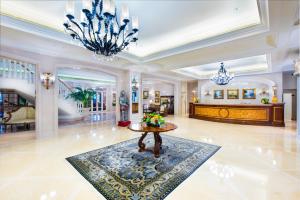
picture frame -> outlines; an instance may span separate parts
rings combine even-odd
[[[255,88],[252,88],[248,89],[243,89],[242,96],[243,94],[243,99],[256,99],[256,89]]]
[[[239,99],[239,89],[228,89],[227,92],[227,99]]]
[[[224,90],[214,90],[214,99],[224,99]]]
[[[160,98],[155,98],[154,104],[156,105],[160,105]]]
[[[155,91],[155,98],[160,98],[160,91]]]
[[[144,92],[143,90],[143,99],[148,99],[149,97],[149,91],[145,90]]]

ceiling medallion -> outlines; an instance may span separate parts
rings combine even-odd
[[[226,70],[224,66],[223,62],[221,62],[221,65],[219,70],[217,74],[216,73],[213,77],[212,76],[210,80],[214,82],[218,85],[227,85],[230,81],[231,80],[235,77],[234,76],[233,74],[229,74]]]
[[[75,1],[69,0],[66,7],[66,20],[64,24],[65,30],[73,39],[78,42],[87,49],[95,53],[96,57],[99,55],[106,60],[111,60],[117,54],[125,49],[132,43],[136,43],[138,39],[138,17],[132,17],[132,22],[130,27],[129,11],[127,5],[122,5],[121,14],[118,15],[114,0],[82,0],[82,10],[80,20],[75,20]]]

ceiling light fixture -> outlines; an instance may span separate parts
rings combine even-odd
[[[211,78],[210,80],[214,82],[218,85],[227,85],[231,79],[232,80],[234,77],[234,75],[232,74],[227,73],[227,72],[224,66],[223,62],[221,62],[221,65],[219,70],[217,74],[212,77]]]
[[[66,8],[66,20],[64,24],[65,30],[74,40],[76,40],[87,49],[93,52],[98,56],[99,55],[106,60],[112,60],[115,55],[127,48],[129,44],[134,43],[138,40],[138,29],[139,23],[137,17],[132,17],[131,27],[129,27],[130,22],[129,15],[129,11],[127,6],[123,5],[121,10],[122,14],[118,16],[118,15],[114,0],[82,0],[82,10],[80,20],[75,20],[75,4],[73,0],[68,0]]]

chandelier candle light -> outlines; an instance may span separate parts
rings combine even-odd
[[[65,30],[73,39],[78,41],[87,49],[93,52],[97,55],[104,56],[107,60],[111,60],[114,56],[125,49],[132,43],[136,43],[138,39],[139,22],[137,17],[132,17],[131,27],[130,24],[129,11],[127,5],[122,5],[121,11],[121,15],[118,15],[114,0],[82,0],[82,10],[79,22],[75,18],[75,1],[68,0],[66,8],[66,20],[64,24]]]
[[[224,66],[223,62],[222,62],[219,70],[217,74],[213,76],[210,80],[214,82],[218,85],[227,85],[230,81],[230,79],[231,81],[234,77],[233,73],[232,75],[227,72]]]

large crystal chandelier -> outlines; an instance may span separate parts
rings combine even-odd
[[[75,0],[68,0],[66,8],[66,20],[64,24],[65,30],[75,41],[77,41],[87,49],[95,53],[95,55],[99,55],[103,56],[109,60],[117,54],[127,48],[129,44],[134,43],[138,40],[138,17],[132,17],[132,22],[130,27],[129,11],[127,5],[122,5],[121,14],[118,15],[114,0],[82,0],[82,10],[80,20],[75,19]]]
[[[212,77],[211,78],[210,80],[214,82],[218,85],[227,85],[231,79],[232,80],[234,77],[233,73],[232,75],[227,72],[224,66],[223,62],[222,62],[219,70],[217,74]]]

